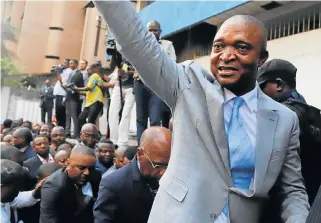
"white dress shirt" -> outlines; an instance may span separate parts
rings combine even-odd
[[[52,155],[49,153],[48,157],[49,155],[49,157],[48,161],[47,161],[39,155],[37,154],[38,157],[43,164],[48,163],[55,163],[55,161]]]
[[[65,68],[61,74],[60,73],[63,85],[68,84],[69,77],[71,74],[72,70],[70,68],[66,68],[66,70]],[[61,87],[61,85],[60,81],[57,81],[55,87],[54,86],[54,90],[53,94],[56,95],[64,96],[66,95],[66,91]]]
[[[33,206],[35,204],[39,201],[39,199],[35,199],[32,195],[32,192],[34,191],[26,191],[22,192],[19,192],[18,196],[11,202],[7,203],[1,203],[1,223],[11,223],[10,218],[11,220],[11,212],[10,208],[13,208],[14,210],[14,214],[15,218],[13,222],[18,223],[18,217],[16,209],[21,208]]]
[[[258,97],[258,87],[256,86],[253,90],[241,96],[245,101],[240,107],[239,112],[239,116],[242,120],[244,124],[245,129],[251,141],[252,146],[256,149],[256,137],[257,133],[256,129],[257,121],[256,113],[257,115]],[[224,87],[224,118],[225,130],[227,134],[230,119],[232,114],[233,103],[234,104],[233,98],[238,97],[233,93]],[[221,213],[216,220],[215,223],[228,223],[228,217],[223,213]]]

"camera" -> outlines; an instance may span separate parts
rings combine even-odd
[[[112,56],[116,51],[117,53],[116,46],[116,42],[114,38],[109,38],[106,42],[106,51],[107,55],[108,55]]]

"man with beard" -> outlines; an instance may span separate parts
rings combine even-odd
[[[65,143],[66,136],[65,133],[64,128],[60,126],[56,126],[58,127],[54,127],[51,132],[51,140],[50,153],[53,157],[56,153],[58,148],[61,144]]]
[[[20,150],[21,154],[22,152],[24,156],[24,160],[26,160],[36,156],[36,154],[32,147],[31,147],[30,143],[33,139],[32,135],[30,130],[26,128],[19,128],[15,130],[12,135],[13,135],[13,145]]]
[[[88,223],[93,222],[92,209],[93,202],[98,190],[98,185],[92,185],[89,181],[92,170],[94,170],[96,159],[94,152],[88,147],[78,144],[73,149],[70,157],[67,162],[67,167],[57,171],[48,178],[42,188],[41,192],[40,215],[39,223],[67,223],[76,222],[80,223],[84,222]]]
[[[81,130],[80,135],[81,144],[82,144],[92,149],[96,149],[96,145],[97,141],[99,138],[99,132],[96,125],[91,123],[84,124]]]
[[[104,173],[113,166],[113,162],[115,157],[115,147],[112,141],[108,140],[103,140],[98,143],[98,147],[96,151],[96,155],[97,159],[96,164],[96,170],[100,172],[102,174]]]
[[[49,152],[49,142],[46,136],[39,135],[34,138],[33,145],[34,151],[35,151],[37,155],[33,158],[29,159],[23,163],[23,166],[27,167],[30,173],[31,177],[31,185],[35,185],[37,182],[37,172],[39,168],[42,164],[49,163],[54,163],[55,161],[53,157]]]
[[[152,127],[146,130],[145,130],[141,138],[141,142],[136,154],[136,158],[133,159],[131,163],[121,168],[115,172],[109,175],[104,175],[101,182],[98,197],[94,207],[95,223],[104,223],[115,222],[128,223],[132,222],[139,223],[146,223],[153,203],[155,193],[158,188],[158,181],[164,173],[167,167],[169,161],[171,150],[171,131],[162,127]]]
[[[49,141],[50,144],[51,138],[51,127],[49,125],[45,124],[43,125],[42,125],[40,129],[39,134],[47,137]]]

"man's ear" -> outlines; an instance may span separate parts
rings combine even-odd
[[[66,163],[67,168],[65,169],[69,169],[70,159],[71,158],[67,158]]]
[[[276,87],[276,91],[278,92],[282,92],[284,87],[284,83],[282,79],[281,78],[277,78],[276,81],[277,86]]]
[[[265,51],[261,52],[260,59],[258,65],[260,67],[266,62],[269,56],[269,52],[267,50],[263,50]]]
[[[141,162],[142,160],[143,152],[141,148],[139,146],[136,154],[136,156],[138,161]]]

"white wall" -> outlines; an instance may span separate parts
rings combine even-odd
[[[298,68],[297,75],[297,88],[300,93],[304,96],[308,103],[316,107],[321,108],[321,29],[311,31],[302,33],[282,38],[269,41],[267,47],[270,55],[269,60],[277,58],[287,60],[294,64]],[[209,70],[210,59],[208,55],[204,57],[198,58],[194,60],[201,64],[208,70]]]

